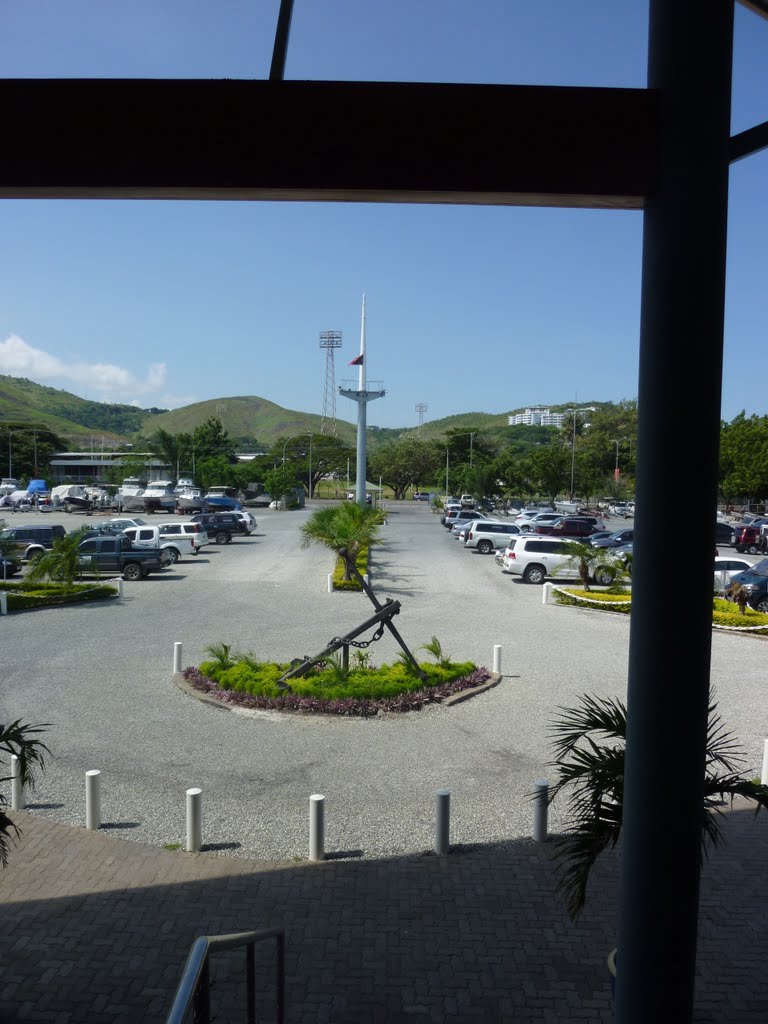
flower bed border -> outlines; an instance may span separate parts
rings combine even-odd
[[[428,704],[441,704],[448,706],[464,701],[497,685],[503,677],[482,667],[466,676],[430,688],[404,693],[396,697],[375,699],[341,698],[326,700],[293,694],[277,698],[254,696],[236,691],[220,689],[217,683],[205,676],[196,667],[187,667],[182,673],[173,675],[174,684],[188,695],[225,710],[240,708],[252,710],[269,710],[293,714],[319,714],[360,718],[389,713],[401,713],[420,710]]]

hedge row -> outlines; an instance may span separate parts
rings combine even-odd
[[[0,582],[0,589],[8,594],[8,608],[9,612],[27,609],[32,609],[101,600],[116,599],[118,595],[117,588],[108,585],[76,584],[70,590],[62,583],[41,583],[34,585],[23,583]]]

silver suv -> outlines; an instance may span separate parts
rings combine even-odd
[[[470,523],[465,533],[464,548],[476,548],[481,554],[490,554],[494,549],[507,547],[510,539],[520,534],[520,528],[509,522],[486,520],[477,520]]]

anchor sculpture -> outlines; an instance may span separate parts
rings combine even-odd
[[[313,666],[323,663],[327,657],[341,648],[343,668],[348,669],[349,663],[349,648],[365,649],[382,637],[385,628],[388,629],[403,651],[419,677],[425,681],[426,676],[391,620],[401,611],[400,602],[387,598],[383,604],[377,598],[373,591],[354,565],[350,565],[349,569],[353,577],[356,578],[376,610],[375,614],[357,627],[340,637],[334,637],[322,652],[316,655],[292,660],[289,668],[277,681],[281,689],[291,689],[288,680],[305,675]],[[369,639],[359,641],[354,639],[374,626],[378,627]],[[340,549],[339,554],[343,559],[346,555],[346,549]]]

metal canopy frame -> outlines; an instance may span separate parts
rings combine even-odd
[[[630,648],[629,705],[616,1019],[622,1024],[692,1020],[703,781],[711,638],[711,564],[715,525],[705,515],[691,522],[688,540],[694,600],[676,603],[673,616],[659,602],[653,539],[666,522],[667,494],[680,488],[679,455],[668,443],[668,414],[673,407],[680,422],[697,421],[697,444],[687,448],[685,472],[715,506],[717,487],[729,163],[768,144],[765,123],[729,139],[733,0],[650,0],[649,90],[386,83],[282,82],[291,3],[284,0],[270,82],[14,80],[0,81],[0,121],[4,145],[0,173],[0,198],[126,198],[450,203],[644,209],[637,507]],[[745,0],[744,6],[768,18],[768,0]],[[692,350],[699,368],[695,388],[689,375]],[[674,803],[666,795],[670,776],[676,778]]]

